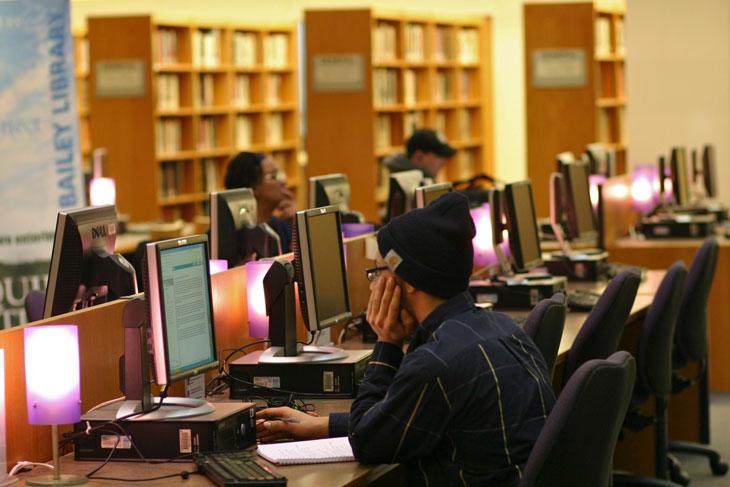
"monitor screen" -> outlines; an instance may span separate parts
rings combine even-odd
[[[349,210],[350,192],[350,187],[348,179],[345,174],[337,173],[328,175],[309,177],[309,208],[315,208],[333,205],[337,205],[342,212]]]
[[[717,196],[717,180],[715,150],[715,146],[711,144],[708,144],[703,147],[702,156],[702,172],[704,188],[707,196],[713,198]]]
[[[423,180],[423,173],[419,170],[409,170],[390,174],[389,198],[388,199],[386,221],[390,220],[413,209],[415,202],[415,189],[420,186]]]
[[[320,330],[333,325],[351,316],[339,210],[333,206],[297,212],[296,225],[295,267],[302,313],[305,322],[310,331]]]
[[[211,259],[226,259],[229,268],[246,263],[255,251],[251,230],[257,225],[257,203],[253,192],[249,187],[218,192],[212,192],[210,196],[211,230]]]
[[[114,205],[107,205],[58,212],[43,315],[45,318],[113,300],[123,296],[135,294],[137,290],[134,268],[122,257],[114,253],[117,230],[117,214]]]
[[[210,280],[207,258],[208,254],[206,235],[200,235],[146,244],[146,279],[145,294],[153,340],[155,380],[158,385],[163,385],[195,375],[216,367],[218,363],[215,338]]]
[[[589,163],[582,161],[576,161],[563,165],[561,171],[565,184],[565,194],[562,199],[567,219],[567,225],[570,239],[595,239],[597,235],[597,226],[590,198],[589,175]]]
[[[671,152],[670,165],[672,187],[672,191],[674,195],[676,205],[685,205],[689,203],[689,188],[688,179],[687,152],[685,147],[674,147]]]
[[[585,154],[590,165],[590,174],[604,175],[606,178],[616,176],[615,151],[604,144],[598,143],[593,143],[586,146]]]
[[[517,271],[525,271],[542,265],[541,251],[539,242],[531,183],[526,181],[505,185],[504,192],[510,248]]]
[[[416,207],[419,208],[424,208],[444,194],[452,191],[454,185],[450,182],[446,182],[444,183],[437,183],[419,187],[415,189]]]

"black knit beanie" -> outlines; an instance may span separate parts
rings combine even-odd
[[[441,298],[447,299],[467,289],[473,263],[473,253],[472,240],[475,234],[475,228],[471,217],[467,198],[460,193],[450,192],[440,197],[425,208],[414,210],[395,218],[378,232],[377,239],[380,253],[390,270],[417,289]]]

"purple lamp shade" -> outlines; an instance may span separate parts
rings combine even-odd
[[[91,179],[89,188],[90,204],[93,206],[115,204],[116,200],[116,193],[115,182],[112,178],[104,177],[96,177]]]
[[[474,252],[474,267],[481,267],[495,264],[498,262],[496,254],[493,247],[492,230],[489,204],[486,203],[480,207],[472,209],[470,211],[476,230],[476,234],[472,241]]]
[[[344,237],[347,238],[354,237],[374,232],[374,225],[370,223],[342,223],[342,232]]]
[[[209,264],[210,276],[224,271],[228,269],[228,261],[225,259],[210,259]]]
[[[53,425],[74,423],[79,421],[81,412],[80,397],[80,376],[78,330],[77,325],[48,325],[24,328],[25,366],[27,409],[29,425]]]
[[[247,303],[249,327],[249,336],[256,338],[268,338],[269,321],[266,311],[265,297],[264,292],[263,279],[274,261],[268,260],[260,260],[258,261],[251,261],[245,264],[247,295]]]
[[[658,169],[652,165],[637,165],[632,172],[632,183],[631,187],[632,207],[637,211],[643,213],[647,213],[655,207],[658,202],[658,188],[659,184],[658,177]]]

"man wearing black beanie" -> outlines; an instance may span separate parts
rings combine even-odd
[[[350,413],[340,413],[316,419],[275,407],[269,415],[291,417],[289,421],[265,421],[263,441],[286,435],[297,437],[349,436],[355,457],[363,463],[404,463],[408,485],[516,485],[522,468],[555,400],[542,356],[530,339],[508,316],[476,307],[467,290],[473,257],[472,239],[475,233],[465,196],[450,192],[428,206],[397,217],[377,233],[379,256],[376,268],[370,270],[371,292],[366,316],[379,338]],[[403,353],[403,341],[414,330],[407,352]]]

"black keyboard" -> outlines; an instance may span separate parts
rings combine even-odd
[[[578,290],[568,294],[566,303],[569,309],[576,311],[590,311],[600,298],[600,294],[590,291]]]
[[[287,482],[286,477],[279,475],[269,467],[257,459],[255,452],[245,450],[243,451],[208,453],[198,455],[195,460],[198,470],[202,473],[217,486],[286,486]]]

